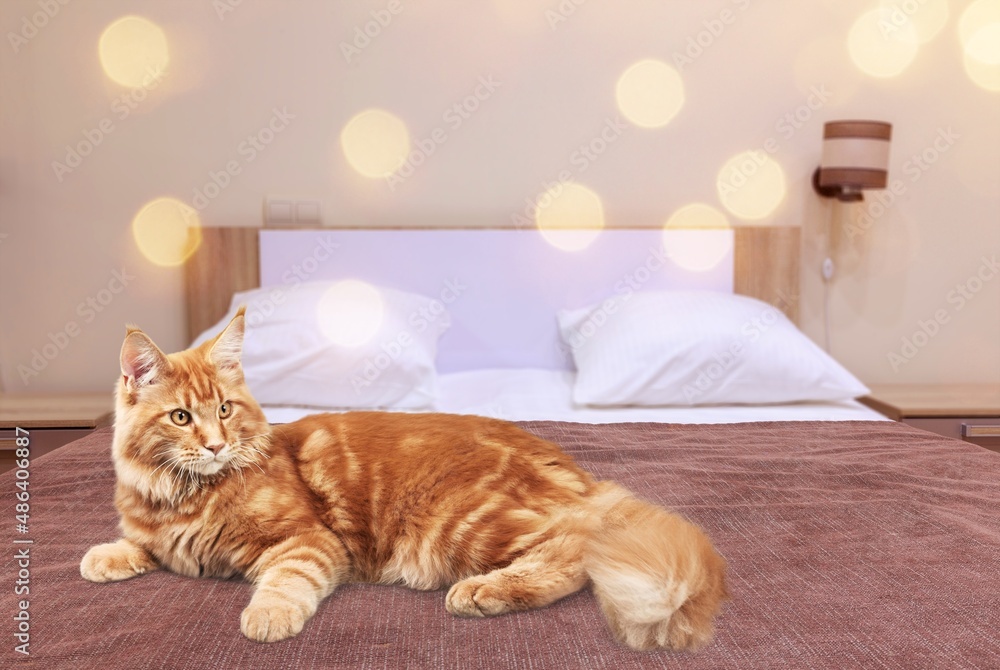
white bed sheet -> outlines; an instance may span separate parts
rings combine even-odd
[[[808,421],[889,420],[882,415],[856,401],[787,404],[783,405],[677,407],[631,407],[609,408],[582,407],[573,404],[571,392],[575,373],[570,371],[531,369],[472,370],[439,376],[438,400],[430,411],[489,416],[514,421],[546,420],[588,423],[650,422],[673,423],[731,423],[761,421]],[[324,410],[309,408],[264,406],[264,413],[271,423],[287,423]]]

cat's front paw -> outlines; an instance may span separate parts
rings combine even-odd
[[[446,610],[457,616],[475,617],[494,616],[512,610],[510,604],[504,599],[496,586],[483,576],[474,576],[458,582],[451,587],[446,597]]]
[[[241,631],[247,638],[260,642],[273,642],[293,637],[301,631],[306,621],[301,608],[291,603],[273,601],[268,603],[252,603],[243,610],[241,617]]]
[[[156,563],[145,551],[125,540],[119,540],[118,542],[94,546],[86,553],[81,562],[80,569],[81,575],[89,581],[101,583],[119,581],[134,577],[156,569]]]

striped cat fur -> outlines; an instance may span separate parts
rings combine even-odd
[[[244,636],[266,643],[298,634],[324,598],[345,582],[402,583],[416,589],[448,589],[444,606],[455,616],[481,617],[545,606],[590,584],[617,640],[635,649],[696,649],[712,639],[714,618],[727,596],[724,561],[700,528],[670,512],[640,500],[613,482],[597,482],[555,445],[504,421],[474,416],[372,412],[314,415],[290,424],[270,426],[244,383],[240,360],[244,330],[243,309],[217,337],[193,349],[166,356],[141,330],[129,328],[122,349],[112,450],[122,539],[90,548],[80,564],[83,577],[94,582],[119,581],[160,568],[195,577],[245,576],[256,587],[240,621]]]

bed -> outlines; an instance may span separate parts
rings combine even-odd
[[[117,584],[90,584],[79,577],[79,560],[89,546],[116,538],[109,428],[31,461],[29,533],[14,533],[17,471],[4,473],[5,506],[14,541],[2,562],[8,585],[1,600],[9,626],[2,659],[39,667],[112,668],[292,667],[687,668],[1000,667],[1000,518],[1000,456],[985,449],[891,422],[848,398],[790,402],[659,405],[578,403],[581,386],[594,381],[583,353],[604,335],[568,349],[556,346],[584,303],[602,300],[601,286],[610,286],[648,253],[642,233],[606,241],[606,261],[537,261],[558,277],[570,276],[575,262],[588,278],[541,284],[572,287],[571,295],[528,287],[537,310],[539,318],[511,328],[496,297],[449,303],[451,327],[438,334],[432,403],[421,406],[411,393],[392,410],[468,412],[502,417],[557,443],[600,479],[615,479],[645,498],[678,510],[705,528],[729,563],[732,600],[722,609],[714,642],[699,653],[631,652],[612,641],[593,597],[586,590],[543,609],[485,620],[460,620],[445,613],[442,592],[418,592],[391,586],[349,585],[324,602],[300,637],[271,645],[254,644],[239,635],[239,615],[249,598],[251,585],[237,580],[196,580],[160,572]],[[234,293],[281,285],[285,269],[315,255],[328,232],[283,231],[278,235],[208,230],[201,259],[190,268],[192,340],[225,317]],[[736,239],[716,274],[651,274],[643,289],[687,287],[756,296],[795,319],[794,270],[777,261],[798,245],[785,231],[765,231],[769,238]],[[401,252],[386,264],[408,283],[392,289],[436,290],[457,271],[434,252],[441,240],[425,248],[395,233]],[[523,235],[507,249],[501,241],[449,242],[446,248],[489,248],[492,258],[465,266],[463,284],[512,293],[510,278],[492,288],[484,282],[503,268],[550,252]],[[314,395],[298,398],[278,395],[265,409],[271,422],[285,422],[318,409]],[[372,265],[345,236],[329,248],[354,250],[336,267]],[[607,388],[628,394],[663,390],[646,385],[639,388],[612,381]],[[261,335],[245,354],[268,358],[267,338]],[[366,240],[384,261],[388,237]],[[555,305],[570,308],[557,324],[544,313]],[[411,267],[430,267],[443,274],[415,279]],[[305,350],[301,343],[282,331],[286,349]],[[206,271],[224,276],[203,292]],[[393,286],[393,276],[382,275],[378,283]],[[15,650],[26,639],[30,657]],[[309,292],[294,282],[296,299]],[[31,591],[15,594],[20,579]],[[17,621],[23,600],[29,616]],[[31,637],[15,638],[20,626]],[[727,386],[717,381],[706,394]]]

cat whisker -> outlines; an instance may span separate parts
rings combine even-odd
[[[161,482],[164,477],[168,478],[169,485],[172,487],[175,483],[180,470],[176,458],[172,458],[159,466],[146,477],[152,481],[155,472],[164,466],[167,466],[167,470],[161,473],[159,478]]]
[[[172,470],[174,468],[178,458],[180,456],[176,454],[166,460],[158,466],[151,471],[148,476],[151,477],[159,470],[165,466],[170,465]]]
[[[260,450],[253,447],[249,447],[249,450],[258,454],[264,458],[269,460],[270,456]],[[256,465],[256,459],[246,459]]]
[[[256,447],[251,444],[242,444],[245,448],[258,454],[264,458],[269,460],[270,455],[261,449]]]
[[[242,469],[247,466],[252,466],[258,469],[261,474],[266,474],[264,470],[256,460],[244,454],[236,454],[233,459],[233,461],[242,475]]]

